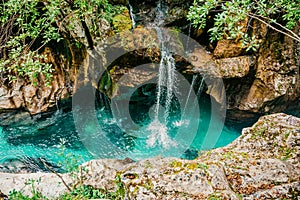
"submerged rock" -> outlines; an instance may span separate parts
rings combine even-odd
[[[82,165],[84,172],[80,176],[83,184],[99,188],[104,188],[110,191],[115,190],[115,177],[120,176],[125,189],[127,198],[134,199],[206,199],[210,198],[231,199],[295,199],[299,197],[300,185],[300,119],[287,114],[275,114],[262,117],[251,128],[245,128],[239,138],[225,147],[203,152],[199,156],[196,160],[184,160],[176,158],[163,158],[159,157],[142,160],[138,162],[133,162],[129,159],[122,161],[109,159],[93,160]],[[1,185],[0,190],[7,194],[13,188],[22,190],[29,194],[31,187],[20,188],[28,178],[41,179],[37,187],[43,194],[53,198],[66,191],[66,187],[62,185],[58,186],[59,178],[53,174],[44,173],[28,174],[5,174],[1,173],[0,178]],[[70,185],[72,180],[64,173],[63,176]],[[50,192],[49,185],[52,188]]]
[[[7,159],[3,162],[0,165],[0,172],[5,173],[26,173],[45,172],[50,172],[49,168],[54,171],[58,172],[59,171],[64,171],[54,164],[46,161],[44,158],[34,158],[26,157],[28,158],[12,159]]]

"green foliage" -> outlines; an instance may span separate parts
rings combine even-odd
[[[116,191],[112,196],[115,198],[113,199],[124,199],[125,195],[126,192],[125,187],[121,179],[121,175],[119,174],[118,173],[115,179]]]
[[[0,8],[0,22],[2,25],[0,28],[0,32],[2,36],[0,42],[1,42],[0,51],[2,59],[0,59],[0,73],[7,73],[10,81],[14,81],[19,77],[27,77],[31,82],[36,83],[40,75],[45,76],[47,85],[50,82],[52,69],[51,65],[41,62],[44,58],[37,54],[39,48],[43,46],[51,40],[59,41],[61,38],[58,32],[58,29],[53,26],[52,25],[55,19],[54,17],[49,17],[49,12],[45,12],[42,6],[38,0],[32,0],[18,1],[11,0],[7,1],[2,1]],[[42,41],[39,47],[35,50],[31,50],[31,46],[35,44],[38,37],[42,38]]]
[[[76,0],[72,1],[64,0],[22,0],[8,0],[0,2],[0,74],[4,74],[12,81],[17,80],[18,77],[22,77],[31,82],[36,84],[41,76],[45,77],[46,84],[50,83],[53,69],[52,65],[46,62],[43,56],[39,55],[40,51],[50,42],[58,42],[63,39],[63,36],[68,37],[73,37],[70,33],[78,27],[81,23],[88,24],[88,33],[84,35],[99,35],[99,25],[97,19],[105,19],[109,22],[112,22],[112,17],[118,13],[123,12],[123,8],[111,5],[107,0]],[[77,43],[76,38],[76,37],[72,39]],[[90,19],[91,15],[96,19]]]
[[[212,194],[208,197],[208,200],[222,200],[222,198],[221,198],[219,193],[216,192]]]
[[[77,200],[100,199],[107,199],[120,200],[124,199],[126,191],[125,186],[122,181],[120,172],[117,174],[114,181],[115,185],[115,191],[108,191],[105,189],[99,188],[95,188],[91,186],[83,184],[82,174],[88,171],[82,167],[78,166],[82,158],[66,152],[65,141],[62,139],[60,143],[60,150],[57,154],[62,157],[66,161],[60,163],[61,167],[69,172],[69,174],[73,179],[73,185],[70,189],[70,191],[65,193],[58,198],[60,200]],[[28,200],[48,200],[42,193],[35,188],[35,185],[40,183],[41,180],[35,180],[31,179],[25,184],[31,186],[31,195],[26,195],[21,191],[12,190],[9,194],[9,199]]]
[[[81,164],[83,160],[81,156],[77,156],[67,151],[65,144],[65,140],[64,139],[60,139],[59,150],[56,154],[64,160],[58,163],[59,166],[63,168],[63,170],[71,173],[71,174],[75,173],[79,171],[78,166]]]
[[[52,65],[48,63],[42,62],[40,61],[45,59],[46,58],[42,55],[38,54],[35,52],[30,50],[26,53],[23,52],[22,47],[16,47],[11,49],[9,53],[9,58],[11,59],[0,59],[0,73],[3,72],[8,72],[8,78],[10,82],[17,80],[17,77],[24,77],[29,78],[30,81],[35,85],[37,84],[39,76],[42,75],[45,77],[45,81],[46,85],[49,85],[51,81],[52,76],[51,72],[53,71]]]
[[[48,200],[48,198],[47,198],[41,194],[42,193],[35,188],[35,183],[40,183],[40,180],[36,181],[36,180],[31,179],[27,181],[26,185],[31,185],[31,196],[27,195],[24,195],[23,192],[19,191],[13,190],[9,193],[9,199],[27,200]]]
[[[249,19],[255,19],[278,31],[281,31],[295,39],[300,41],[300,38],[288,30],[295,28],[296,23],[300,21],[300,4],[299,0],[274,0],[270,1],[266,0],[259,1],[245,0],[234,0],[230,1],[212,0],[195,0],[193,5],[191,6],[187,17],[192,23],[196,27],[201,29],[206,27],[208,19],[213,16],[214,26],[207,31],[210,32],[210,40],[211,42],[220,40],[224,38],[229,39],[242,39],[242,45],[247,47],[247,50],[256,50],[258,44],[254,37],[247,33],[251,27]],[[243,21],[248,23],[246,27],[242,25]]]
[[[93,188],[92,186],[88,186],[83,184],[82,175],[89,171],[84,167],[79,167],[79,164],[82,163],[82,157],[74,155],[74,154],[66,152],[65,141],[64,139],[61,139],[59,147],[60,151],[56,154],[61,157],[64,158],[64,162],[58,163],[62,168],[68,172],[73,179],[72,191],[65,194],[60,197],[61,200],[86,199],[106,198],[111,199],[123,199],[125,195],[125,187],[121,179],[121,175],[117,174],[115,181],[115,192],[109,192],[104,189]]]
[[[69,193],[67,193],[63,194],[60,198],[62,200],[72,200],[76,199],[80,200],[85,199],[92,199],[105,198],[109,198],[110,196],[105,190],[101,189],[96,189],[90,186],[87,186],[83,185],[85,186],[80,186],[74,189]]]
[[[98,199],[108,199],[119,200],[124,199],[125,195],[125,189],[123,184],[121,181],[120,176],[117,176],[115,181],[116,185],[116,191],[114,192],[108,192],[107,190],[94,188],[92,186],[82,185],[79,186],[75,188],[70,192],[65,193],[58,198],[60,200],[77,200]],[[34,184],[37,181],[33,180],[31,180],[26,184],[31,184],[32,188],[31,195],[26,195],[21,191],[12,190],[9,194],[9,199],[26,200],[48,200],[48,198],[42,195],[39,191],[35,189]]]
[[[115,188],[116,186],[115,192],[108,192],[107,190],[103,189],[94,188],[91,186],[84,185],[80,184],[80,185],[76,187],[70,192],[64,194],[58,199],[65,200],[73,200],[92,199],[97,199],[101,198],[106,199],[110,199],[119,200],[124,199],[125,195],[125,189],[124,185],[121,180],[121,176],[117,174],[115,181]]]

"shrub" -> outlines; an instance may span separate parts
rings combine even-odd
[[[195,0],[188,13],[188,18],[196,28],[205,28],[207,24],[207,20],[211,17],[213,17],[214,26],[208,29],[210,35],[210,41],[212,42],[224,39],[242,39],[243,45],[248,47],[247,50],[256,50],[258,44],[254,37],[249,34],[251,26],[251,20],[253,19],[257,20],[273,29],[286,35],[300,42],[300,37],[291,31],[300,21],[300,4],[299,0],[264,0],[260,1],[244,0],[220,1],[222,0]],[[247,27],[242,27],[241,22],[245,20],[248,21]],[[246,31],[242,30],[245,28],[247,29]]]

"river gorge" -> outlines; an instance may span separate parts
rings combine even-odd
[[[58,198],[80,179],[80,184],[115,192],[116,177],[120,177],[120,183],[124,188],[123,199],[298,199],[300,189],[300,118],[300,43],[256,20],[239,22],[245,27],[251,25],[251,34],[259,43],[258,51],[248,51],[241,45],[241,41],[224,39],[210,43],[208,28],[196,29],[187,18],[192,1],[146,0],[142,2],[134,0],[125,1],[111,0],[113,6],[123,6],[123,11],[113,17],[111,22],[91,15],[85,17],[85,23],[75,20],[75,29],[60,28],[66,37],[58,43],[50,43],[42,49],[43,61],[52,65],[53,69],[50,85],[45,84],[47,78],[40,76],[35,84],[22,77],[12,83],[5,72],[1,73],[0,90],[0,181],[0,193],[8,195],[14,188],[32,196],[30,185],[24,183],[29,180],[41,180],[34,183],[37,190],[50,199]],[[75,173],[76,179],[70,173],[70,163],[85,169]],[[291,31],[300,37],[300,23]],[[88,33],[87,29],[93,30],[93,24],[97,24],[97,34]],[[67,27],[71,21],[63,20],[61,26]],[[208,26],[214,26],[209,20]],[[63,179],[66,183],[58,184]]]

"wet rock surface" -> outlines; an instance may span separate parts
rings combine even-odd
[[[300,84],[299,71],[299,56],[295,47],[296,42],[286,37],[281,41],[278,39],[279,35],[274,33],[266,42],[260,50],[256,68],[255,79],[248,92],[248,93],[239,105],[239,109],[244,110],[250,110],[262,113],[272,111],[274,112],[288,108],[292,102],[299,102],[299,88]]]
[[[163,21],[161,25],[167,27],[176,25],[178,27],[185,29],[187,28],[189,23],[186,18],[187,12],[188,14],[189,7],[192,3],[193,2],[189,0],[187,1],[178,0],[176,1],[162,1],[160,6],[166,10],[166,14],[164,22]],[[152,26],[156,24],[157,16],[159,12],[157,10],[158,4],[159,6],[159,1],[151,0],[147,0],[142,2],[137,0],[130,0],[129,2],[133,9],[133,11],[132,11],[135,16],[135,20],[137,25],[146,26]]]
[[[293,116],[279,113],[262,117],[252,127],[244,129],[241,136],[229,145],[225,147],[199,153],[199,157],[195,160],[184,160],[176,158],[162,158],[158,157],[134,162],[129,159],[121,161],[108,159],[100,160],[93,160],[82,165],[87,172],[79,175],[83,178],[83,184],[92,186],[98,188],[105,188],[110,191],[115,190],[115,180],[116,176],[120,176],[126,190],[127,198],[136,199],[206,199],[214,197],[224,199],[298,199],[300,190],[300,119]],[[65,186],[56,187],[59,181],[56,175],[46,173],[30,174],[5,174],[1,173],[0,182],[5,183],[0,186],[0,190],[6,195],[11,188],[21,189],[27,192],[31,189],[19,187],[30,177],[34,179],[42,178],[38,188],[46,195],[54,197],[66,190]],[[64,177],[69,184],[72,180],[64,174]],[[48,192],[49,185],[51,185],[52,190]]]

